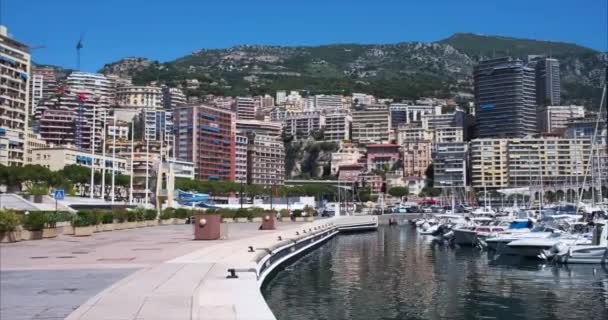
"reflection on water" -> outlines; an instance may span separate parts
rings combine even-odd
[[[564,267],[544,266],[536,261],[494,257],[473,248],[452,248],[417,235],[415,229],[408,226],[386,226],[375,232],[339,236],[299,260],[271,280],[262,291],[278,320],[343,319],[358,319],[365,320],[384,319],[608,319],[608,270],[599,266],[576,266]]]

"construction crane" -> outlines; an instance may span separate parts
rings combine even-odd
[[[77,70],[80,71],[80,61],[81,57],[80,55],[80,51],[83,47],[83,39],[84,35],[82,34],[81,34],[76,46],[77,56]]]

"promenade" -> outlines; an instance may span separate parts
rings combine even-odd
[[[227,224],[229,240],[212,241],[192,241],[192,225],[174,225],[96,233],[90,237],[76,237],[60,235],[56,238],[7,244],[0,244],[0,319],[63,319],[92,297],[126,277],[145,270],[151,270],[167,261],[201,249],[225,245],[229,243],[258,236],[270,231],[259,231],[257,223]],[[302,223],[277,223],[277,231],[296,228]]]

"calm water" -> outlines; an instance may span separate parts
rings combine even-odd
[[[263,292],[269,305],[279,320],[346,319],[372,320],[377,319],[608,319],[608,270],[599,266],[543,267],[539,262],[508,259],[498,259],[476,249],[466,248],[451,248],[434,242],[428,237],[419,236],[411,226],[386,226],[375,232],[338,236],[280,272],[268,283]]]

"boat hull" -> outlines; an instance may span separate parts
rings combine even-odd
[[[456,244],[466,246],[473,246],[477,244],[477,234],[474,230],[456,229],[454,231],[454,240]]]

